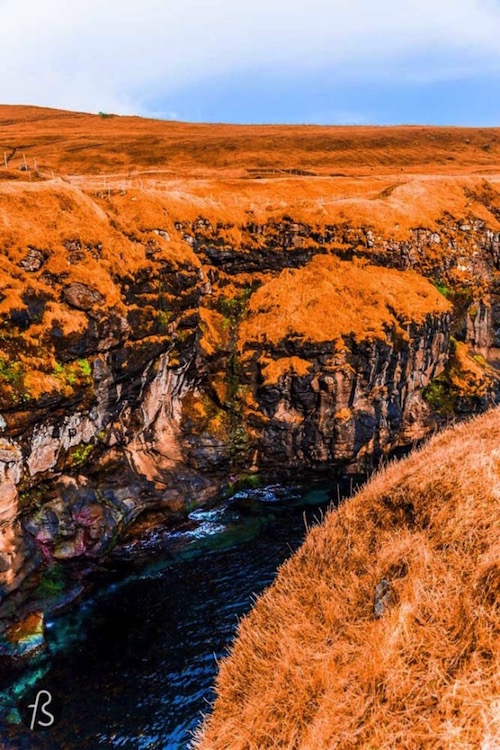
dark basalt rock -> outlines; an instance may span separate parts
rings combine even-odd
[[[390,606],[393,598],[390,583],[383,577],[377,585],[375,590],[373,611],[376,618],[382,618]]]
[[[39,271],[43,265],[45,261],[45,257],[43,252],[35,248],[29,248],[28,252],[24,258],[19,262],[19,266],[24,270],[31,273],[34,272]]]
[[[65,287],[62,294],[65,301],[71,306],[82,311],[87,311],[91,310],[96,306],[104,302],[104,298],[97,290],[93,289],[86,285],[78,282],[75,282]]]
[[[30,326],[31,322],[31,317],[28,308],[24,308],[22,309],[15,309],[11,311],[10,316],[10,320],[13,325],[22,330],[26,330]]]

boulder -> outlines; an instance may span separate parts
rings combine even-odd
[[[70,284],[63,289],[63,297],[66,303],[79,310],[86,311],[91,310],[95,305],[102,304],[104,300],[103,296],[96,290],[82,283],[77,282]]]
[[[43,252],[35,248],[29,248],[27,253],[24,258],[20,261],[18,265],[24,270],[28,272],[35,272],[39,270],[45,262],[45,258]]]

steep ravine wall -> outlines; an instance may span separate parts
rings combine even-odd
[[[188,224],[166,218],[164,209],[153,206],[148,223],[100,204],[96,211],[88,197],[62,187],[52,210],[57,214],[63,201],[75,201],[72,211],[82,212],[80,235],[77,215],[70,232],[58,229],[57,242],[52,236],[8,241],[9,279],[3,278],[0,377],[0,598],[5,599],[40,563],[102,555],[144,510],[161,509],[174,520],[247,475],[278,476],[292,472],[363,471],[392,450],[423,438],[439,426],[443,417],[422,395],[447,369],[455,335],[487,354],[498,337],[497,287],[498,235],[482,225],[456,231],[454,269],[464,266],[476,285],[456,284],[458,299],[449,301],[423,275],[453,286],[444,238],[429,230],[416,230],[404,247],[357,230],[319,230],[286,220],[264,227],[238,227],[244,242],[227,243],[227,226],[216,228],[207,219]],[[493,404],[494,388],[483,387],[480,399],[471,400],[471,412]]]
[[[443,369],[448,356],[450,315],[435,315],[420,325],[414,325],[404,344],[394,334],[386,341],[368,341],[358,345],[352,341],[346,349],[332,357],[327,356],[330,347],[306,346],[301,351],[313,365],[311,371],[303,375],[288,372],[278,383],[260,385],[257,394],[261,417],[254,417],[254,424],[262,429],[260,465],[272,467],[278,465],[294,470],[309,466],[316,470],[330,470],[333,462],[352,470],[358,468],[360,472],[369,468],[372,461],[398,445],[406,445],[425,437],[432,425],[432,416],[426,409],[421,396],[422,391]]]

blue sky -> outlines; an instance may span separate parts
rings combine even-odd
[[[231,122],[340,124],[416,124],[500,126],[500,75],[479,75],[461,76],[445,81],[354,80],[346,82],[336,76],[336,72],[326,69],[307,75],[295,75],[247,72],[235,77],[230,75],[187,87],[165,99],[155,97],[146,103],[146,110],[156,111],[158,117],[174,116],[189,120]]]
[[[198,121],[377,124],[410,123],[500,126],[500,0],[252,0],[84,0],[0,0],[0,26],[4,32],[0,49],[0,102],[35,104],[94,112],[101,111]]]

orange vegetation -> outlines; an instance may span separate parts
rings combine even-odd
[[[83,332],[89,321],[84,312],[69,305],[64,293],[70,284],[79,284],[91,290],[95,300],[92,309],[99,314],[107,310],[125,316],[134,306],[123,299],[123,286],[140,273],[156,278],[163,267],[177,269],[179,264],[199,268],[200,262],[187,244],[179,241],[161,203],[152,196],[116,196],[105,204],[106,211],[92,198],[68,183],[44,183],[4,182],[0,189],[0,387],[14,399],[20,392],[25,400],[56,390],[66,390],[56,372],[57,364],[49,335],[55,325],[66,336]],[[141,300],[141,310],[153,319],[161,315],[159,301],[162,286],[156,282],[157,289]],[[27,329],[19,328],[13,315],[26,310],[31,303],[35,311]],[[77,374],[69,373],[71,380],[78,381]],[[29,266],[33,253],[37,264]]]
[[[500,129],[402,127],[233,126],[178,123],[117,116],[107,117],[31,107],[0,106],[0,166],[3,149],[9,167],[0,167],[1,184],[15,180],[23,187],[26,179],[47,179],[52,186],[64,180],[90,195],[125,228],[134,231],[135,224],[150,229],[169,220],[191,222],[201,216],[210,220],[230,245],[238,247],[242,240],[242,227],[249,222],[278,220],[285,215],[319,228],[329,224],[368,228],[384,237],[406,237],[411,228],[425,227],[435,229],[444,217],[462,220],[468,217],[483,219],[491,228],[499,230]],[[26,160],[27,172],[20,172]]]
[[[290,373],[300,376],[306,375],[312,369],[312,363],[296,356],[290,357],[283,357],[276,360],[261,357],[261,363],[263,367],[262,373],[267,384],[271,384],[278,383],[279,379],[284,375]]]
[[[452,308],[445,298],[423,277],[412,271],[403,272],[369,265],[362,261],[345,262],[331,256],[316,255],[306,267],[296,270],[284,270],[279,276],[260,287],[251,297],[248,316],[240,328],[240,346],[242,350],[252,342],[262,341],[277,345],[287,338],[295,338],[303,341],[336,342],[342,347],[342,339],[352,336],[358,342],[372,338],[385,339],[389,330],[397,328],[401,336],[407,336],[406,326],[413,322],[422,322],[428,314],[447,312]]]
[[[139,305],[164,333],[170,322],[172,299],[157,278],[165,271],[194,270],[206,291],[204,304],[214,308],[219,300],[237,298],[243,288],[264,285],[250,301],[250,314],[239,339],[242,345],[265,337],[274,344],[288,336],[334,341],[344,336],[385,336],[386,326],[404,325],[431,312],[446,310],[446,303],[427,282],[415,275],[317,257],[305,269],[277,274],[271,264],[260,272],[232,274],[222,265],[208,286],[203,252],[193,252],[193,241],[248,256],[252,251],[299,252],[358,255],[380,263],[381,254],[390,254],[393,241],[406,239],[419,227],[440,234],[436,239],[420,239],[419,271],[434,278],[445,253],[453,252],[455,263],[444,279],[451,287],[467,287],[479,295],[486,276],[473,268],[478,239],[471,228],[477,219],[493,230],[500,231],[500,130],[408,127],[394,128],[197,125],[122,117],[108,117],[29,107],[0,106],[0,368],[16,362],[20,372],[8,371],[8,378],[18,384],[24,371],[33,397],[53,388],[56,362],[46,334],[55,327],[66,336],[81,335],[89,320],[83,312],[68,305],[63,289],[74,282],[95,291],[94,312],[110,311],[122,317],[134,306],[126,300],[128,280],[150,277],[155,280]],[[201,348],[211,356],[228,346],[229,331],[213,311],[201,312]],[[27,297],[44,307],[25,330],[17,329],[9,316],[25,308]],[[285,362],[269,364],[264,375],[272,380],[290,369]],[[43,264],[38,270],[26,269],[26,260],[32,252],[42,254]],[[316,241],[327,227],[335,230],[330,241]],[[301,375],[308,364],[287,363]],[[293,235],[290,243],[281,242],[283,232]],[[1,166],[3,149],[8,166]]]
[[[454,390],[459,396],[466,397],[472,393],[479,397],[485,395],[490,387],[493,377],[498,378],[498,372],[494,371],[487,363],[481,355],[471,353],[467,345],[460,342],[454,342],[449,375],[450,382]]]
[[[153,210],[144,204],[157,194],[173,219],[191,222],[201,215],[215,223],[231,224],[226,230],[233,246],[241,240],[240,226],[252,220],[265,221],[286,215],[317,226],[333,223],[368,227],[385,235],[406,237],[409,227],[433,227],[445,215],[461,219],[470,215],[486,220],[494,228],[500,228],[497,218],[472,190],[487,177],[496,208],[500,208],[500,199],[495,195],[500,175],[500,129],[409,127],[235,126],[179,123],[118,116],[107,117],[31,107],[0,106],[0,157],[3,149],[9,167],[0,167],[0,178],[63,179],[110,200],[119,214],[128,202],[120,199],[121,194],[132,190],[149,195],[138,197],[138,216],[158,219],[159,200]],[[29,172],[18,172],[26,164]]]
[[[344,178],[333,177],[303,178],[281,177],[277,179],[250,180],[239,178],[214,177],[210,179],[174,178],[150,181],[141,180],[142,188],[163,196],[171,216],[177,220],[192,222],[201,216],[207,219],[215,226],[219,223],[219,234],[223,237],[226,230],[227,245],[239,247],[243,238],[241,228],[252,222],[262,223],[279,221],[285,216],[295,221],[320,229],[330,225],[373,230],[375,241],[388,237],[406,239],[411,229],[424,228],[438,230],[443,220],[461,222],[466,218],[484,220],[493,230],[500,230],[499,212],[500,208],[500,175],[490,175],[486,178],[475,175],[446,176],[417,174],[405,177],[377,174],[372,176]],[[74,183],[102,190],[102,181],[84,179]],[[129,180],[133,187],[138,180]]]
[[[0,111],[0,146],[7,154],[10,168],[22,166],[24,154],[30,166],[36,157],[38,169],[81,174],[137,170],[149,170],[207,174],[215,170],[231,170],[237,173],[248,170],[303,170],[317,174],[414,172],[445,173],[451,174],[475,171],[500,170],[500,130],[484,128],[389,127],[256,126],[213,124],[194,124],[143,119],[138,117],[102,116],[33,107],[1,106]]]
[[[281,569],[275,582],[260,598],[251,614],[242,621],[230,658],[220,665],[215,709],[198,740],[200,750],[334,750],[405,748],[409,750],[491,750],[500,746],[500,551],[498,533],[500,526],[500,410],[495,410],[469,423],[445,431],[402,462],[393,463],[376,475],[356,496],[328,514],[324,522],[310,531],[303,546]]]
[[[226,351],[229,349],[229,331],[224,318],[219,312],[205,308],[200,308],[200,326],[202,333],[200,344],[203,351],[206,355],[210,356],[221,350]]]

